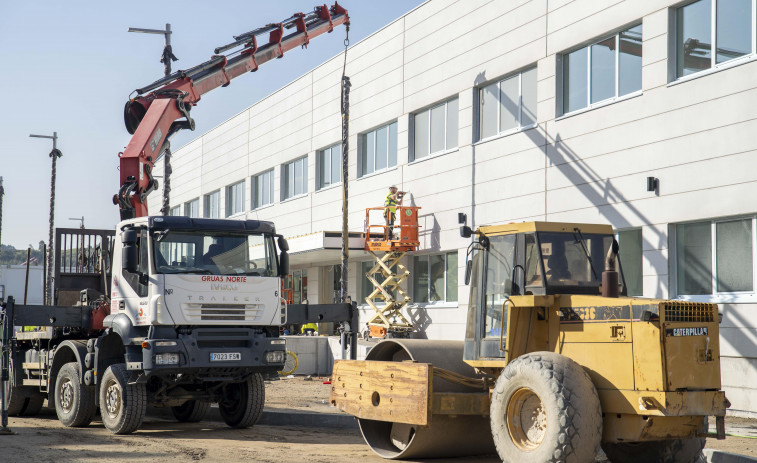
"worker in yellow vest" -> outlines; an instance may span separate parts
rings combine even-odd
[[[307,323],[302,325],[301,332],[304,335],[308,336],[312,336],[316,335],[317,331],[318,328],[316,323]]]
[[[397,206],[401,206],[403,198],[406,192],[397,190],[399,189],[393,185],[389,187],[389,192],[386,197],[384,205],[385,207],[385,216],[387,223],[387,239],[389,240],[393,239],[393,227],[395,222]]]

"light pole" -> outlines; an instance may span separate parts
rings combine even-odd
[[[172,31],[170,23],[166,23],[166,30],[138,28],[129,27],[128,32],[133,32],[164,35],[165,40],[165,44],[161,60],[164,65],[164,75],[168,77],[171,73],[171,61],[176,61],[179,59],[172,53],[171,38]],[[161,209],[164,216],[168,216],[170,208],[170,178],[171,170],[170,159],[171,153],[170,148],[165,149],[164,168],[163,205]]]
[[[57,132],[54,132],[52,136],[30,134],[29,136],[35,138],[45,138],[53,140],[53,149],[49,154],[52,159],[51,184],[49,223],[49,235],[47,259],[47,272],[44,298],[47,305],[52,305],[52,293],[53,245],[54,215],[55,192],[56,170],[56,159],[62,156],[61,151],[57,149]]]

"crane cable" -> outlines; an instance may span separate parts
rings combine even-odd
[[[341,302],[346,302],[348,295],[348,287],[347,283],[348,273],[348,260],[349,256],[348,243],[348,158],[349,145],[348,143],[349,129],[349,94],[351,85],[350,80],[346,73],[347,52],[349,44],[349,23],[345,23],[346,30],[343,70],[341,80],[341,100],[340,105],[342,120],[342,143],[341,147],[342,169],[342,251],[341,274],[341,290],[340,298]]]

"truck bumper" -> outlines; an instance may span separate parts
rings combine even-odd
[[[211,381],[239,379],[253,372],[275,372],[282,369],[286,356],[286,347],[284,338],[268,338],[264,331],[251,328],[217,327],[192,328],[187,334],[180,334],[174,339],[146,339],[143,344],[141,362],[127,362],[127,370],[143,370],[145,377],[176,374],[191,374],[200,380]]]

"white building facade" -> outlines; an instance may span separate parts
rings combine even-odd
[[[407,262],[412,274],[407,286],[415,302],[409,312],[421,338],[463,339],[468,290],[464,283],[465,251],[469,241],[458,236],[457,212],[467,213],[469,226],[531,220],[608,223],[618,230],[626,276],[633,295],[717,302],[723,315],[721,330],[722,379],[734,414],[757,415],[757,284],[755,268],[757,191],[757,43],[755,0],[701,0],[685,3],[657,0],[604,2],[556,0],[485,1],[481,0],[430,0],[349,49],[346,70],[351,79],[349,153],[349,231],[362,233],[366,208],[382,206],[390,184],[409,192],[404,204],[421,207],[421,247]],[[338,286],[340,253],[329,231],[341,230],[340,146],[341,142],[340,87],[343,59],[340,54],[173,153],[172,212],[196,216],[270,220],[290,240],[296,299],[330,303]],[[362,300],[368,289],[363,274],[370,260],[366,252],[352,251],[349,269],[350,296]],[[150,208],[159,210],[160,195],[152,195]]]

